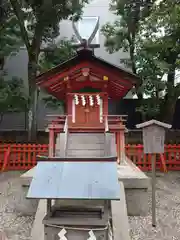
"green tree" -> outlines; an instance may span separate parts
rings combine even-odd
[[[39,61],[40,69],[41,72],[44,72],[66,61],[77,54],[76,53],[74,46],[73,48],[74,39],[68,40],[67,38],[63,38],[55,45],[51,46],[48,51],[42,53]],[[64,110],[65,102],[62,101],[55,98],[55,97],[48,95],[48,96],[43,98],[44,101],[46,105],[47,106],[54,109],[60,109],[61,111]]]
[[[110,10],[120,18],[113,23],[109,23],[105,24],[102,28],[102,32],[106,38],[105,45],[108,51],[108,52],[112,53],[117,51],[122,50],[129,53],[130,57],[124,59],[120,59],[120,62],[123,63],[129,67],[131,67],[133,73],[137,74],[136,58],[135,60],[136,50],[135,52],[136,44],[136,38],[138,35],[141,22],[150,14],[152,6],[155,0],[136,1],[130,0],[112,0],[110,6]],[[136,89],[137,94],[139,99],[142,99],[142,93]]]
[[[88,2],[88,0],[82,0],[80,4],[78,0],[71,0],[61,1],[57,0],[53,1],[41,0],[42,1],[28,0],[23,1],[15,0],[10,0],[12,10],[17,19],[23,41],[28,53],[29,62],[28,63],[28,71],[29,93],[29,140],[35,140],[36,138],[37,119],[36,118],[37,106],[37,102],[38,92],[36,87],[35,80],[38,70],[38,63],[41,50],[50,43],[52,39],[56,37],[59,33],[59,22],[64,19],[69,19],[73,17],[74,19],[78,19],[82,12],[82,8],[84,4]]]
[[[21,38],[20,30],[18,24],[17,25],[17,20],[13,13],[11,12],[9,3],[7,1],[3,0],[1,4],[0,5],[0,67],[2,71],[4,66],[5,60],[5,58],[11,54],[15,54],[18,50],[21,45],[23,44]]]
[[[28,102],[27,97],[24,93],[23,81],[21,79],[15,78],[15,77],[10,80],[5,80],[3,76],[1,74],[0,79],[0,123],[2,122],[4,114],[8,112],[17,112],[26,111],[28,106]]]
[[[43,72],[48,70],[66,61],[77,54],[76,53],[74,46],[73,48],[74,39],[69,40],[66,38],[62,38],[56,45],[52,45],[51,48],[50,48],[41,54],[39,61],[40,71]]]
[[[179,0],[172,1],[166,0],[157,3],[157,1],[150,1],[146,2],[148,7],[146,11],[146,6],[140,8],[138,17],[130,18],[131,14],[126,14],[126,18],[124,18],[125,8],[124,0],[115,1],[121,5],[116,5],[117,14],[121,18],[113,24],[108,24],[104,26],[102,30],[106,38],[106,46],[110,52],[117,51],[121,49],[125,51],[129,51],[132,69],[134,72],[140,76],[142,85],[136,92],[144,93],[150,96],[149,102],[145,104],[144,100],[141,98],[141,107],[137,108],[142,112],[150,116],[157,116],[160,111],[159,118],[167,122],[171,122],[174,113],[176,101],[179,95],[179,84],[175,85],[175,72],[179,67],[179,51],[180,43],[179,45],[180,29],[180,13],[179,11],[180,7]],[[133,24],[128,24],[128,18],[130,22],[134,19],[138,20],[133,28]],[[134,7],[143,3],[139,1],[136,1],[133,6]],[[167,75],[167,82],[161,80],[166,73]],[[164,99],[160,94],[162,90],[166,93]],[[132,28],[133,32],[128,30]],[[145,15],[143,13],[145,9]]]
[[[180,87],[179,83],[176,83],[176,72],[180,67],[179,61],[180,53],[180,6],[179,1],[164,0],[159,3],[161,4],[154,4],[152,13],[141,26],[139,34],[139,38],[137,44],[137,54],[142,58],[140,59],[144,58],[144,60],[140,62],[141,72],[144,76],[147,83],[148,77],[152,87],[156,93],[156,99],[159,99],[160,119],[167,122],[171,123],[173,118],[174,113],[177,100],[180,94]],[[159,96],[159,91],[164,90],[165,95],[163,98]],[[162,77],[166,74],[167,76],[167,81],[162,82]],[[146,61],[145,65],[141,64]],[[141,58],[137,57],[137,61]]]

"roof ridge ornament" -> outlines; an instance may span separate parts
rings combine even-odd
[[[95,23],[94,29],[88,39],[83,38],[80,34],[78,28],[77,30],[77,26],[75,24],[76,21],[72,20],[72,26],[75,34],[80,43],[79,44],[75,44],[76,47],[83,47],[85,49],[90,48],[94,49],[95,48],[99,48],[100,46],[100,44],[92,44],[92,42],[99,28],[99,17],[97,17],[96,25]]]

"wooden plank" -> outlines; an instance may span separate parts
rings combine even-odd
[[[83,158],[71,157],[61,157],[55,156],[57,157],[52,157],[38,156],[37,159],[38,162],[50,162],[48,161],[55,162],[76,162],[74,161],[79,162],[114,162],[112,161],[116,162],[117,161],[117,157],[116,156],[112,156],[96,157],[85,158],[81,157]]]
[[[31,183],[28,193],[27,198],[38,198],[42,199],[46,198],[59,199],[118,199],[120,198],[118,178],[117,171],[117,164],[114,162],[66,162],[64,163],[60,162],[56,163],[48,162],[39,162],[37,165],[35,175]]]
[[[82,157],[86,158],[89,157],[87,158],[92,157],[104,157],[104,149],[98,149],[94,150],[82,149],[78,150],[80,149],[69,150],[69,148],[67,152],[67,157]]]

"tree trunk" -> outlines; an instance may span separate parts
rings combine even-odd
[[[1,112],[0,115],[0,125],[2,123],[4,115],[5,114]]]
[[[168,99],[166,102],[165,100],[164,107],[162,110],[162,113],[161,118],[162,116],[162,121],[163,121],[172,125],[173,121],[173,119],[175,111],[176,103],[177,99]]]
[[[162,121],[164,121],[170,124],[172,124],[175,110],[177,98],[176,94],[176,90],[174,86],[175,74],[175,68],[176,70],[175,61],[177,59],[175,59],[169,70],[168,76],[167,79],[167,93],[165,97],[162,105],[160,110],[160,114],[162,119]]]
[[[28,68],[29,89],[29,98],[28,109],[29,107],[28,116],[28,141],[32,142],[36,142],[37,138],[37,103],[38,93],[36,85],[36,80],[35,82],[36,76],[36,62],[34,62],[29,59]]]
[[[134,43],[135,45],[135,34],[130,43],[130,55],[132,67],[132,72],[135,74],[137,74],[135,61],[134,56],[134,52],[135,48]],[[136,88],[136,93],[138,97],[138,98],[141,102],[143,99],[143,94],[138,91],[139,87],[138,85]]]

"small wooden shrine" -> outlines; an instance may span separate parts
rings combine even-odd
[[[131,73],[115,66],[95,56],[93,52],[85,46],[78,51],[76,56],[45,73],[42,74],[37,77],[37,85],[42,88],[55,97],[60,100],[64,100],[66,106],[64,115],[49,116],[52,118],[48,126],[49,136],[49,156],[41,156],[37,157],[38,162],[34,174],[27,197],[47,200],[47,211],[42,221],[44,228],[41,233],[43,240],[94,240],[98,239],[107,240],[120,240],[122,237],[122,233],[117,231],[120,223],[126,219],[126,213],[120,218],[114,217],[113,210],[113,200],[119,201],[124,192],[120,188],[117,169],[117,162],[125,158],[124,140],[125,124],[125,116],[113,116],[108,114],[108,99],[111,98],[115,101],[125,96],[130,89],[137,84],[137,77]],[[129,229],[125,229],[127,236]]]
[[[116,133],[116,137],[118,158],[120,160],[120,155],[124,150],[124,135],[125,127],[124,123],[126,119],[125,116],[116,116],[108,115],[108,99],[110,98],[116,101],[124,97],[138,82],[137,76],[129,72],[111,64],[95,56],[91,49],[83,48],[78,51],[76,56],[52,69],[42,74],[37,77],[37,85],[53,96],[60,100],[64,100],[66,106],[65,111],[65,115],[58,116],[49,116],[52,118],[48,128],[50,137],[49,142],[51,150],[51,156],[54,156],[55,137],[55,133],[66,132],[111,132]]]

